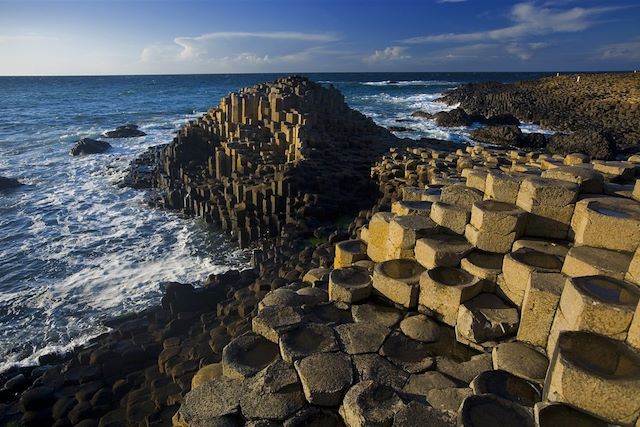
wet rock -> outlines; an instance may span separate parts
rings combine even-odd
[[[460,108],[456,108],[449,111],[442,111],[437,113],[433,116],[438,126],[447,127],[464,127],[469,126],[472,122],[471,118],[468,115],[464,110]]]
[[[128,138],[144,136],[147,134],[139,129],[139,126],[132,124],[128,124],[126,125],[120,126],[113,130],[105,132],[104,135],[108,138]]]
[[[17,179],[0,176],[0,190],[9,189],[18,187],[22,185]]]
[[[90,154],[95,154],[102,153],[106,151],[111,148],[110,144],[104,141],[96,140],[88,138],[83,138],[75,144],[70,153],[74,156]]]
[[[424,119],[429,119],[433,118],[433,115],[427,112],[423,111],[417,111],[411,114],[412,117],[416,117]]]

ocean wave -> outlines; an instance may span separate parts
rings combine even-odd
[[[447,85],[456,86],[460,84],[457,82],[438,80],[402,80],[398,81],[392,80],[385,80],[383,81],[374,81],[360,82],[360,84],[370,86],[449,86]]]

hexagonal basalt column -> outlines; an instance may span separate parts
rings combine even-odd
[[[450,234],[438,234],[430,237],[420,239],[416,242],[415,251],[415,256],[417,261],[426,268],[434,268],[439,266],[448,267],[454,267],[459,265],[462,258],[474,248],[462,237]]]
[[[370,296],[372,288],[372,278],[368,271],[364,269],[355,267],[337,269],[332,271],[329,278],[329,299],[335,301],[340,301],[350,303],[358,302],[366,299]]]
[[[387,246],[389,225],[393,217],[393,214],[389,212],[379,212],[374,214],[369,224],[367,239],[367,254],[370,259],[376,262],[381,262],[385,260],[387,256]]]
[[[420,289],[419,304],[427,309],[432,311],[445,323],[455,327],[459,305],[472,298],[481,292],[483,286],[481,280],[465,271],[457,268],[445,267],[439,267],[423,273],[420,278]]]
[[[350,267],[353,263],[367,258],[367,247],[360,239],[356,239],[339,242],[335,246],[334,268]]]
[[[556,344],[557,338],[563,330],[588,331],[621,340],[625,339],[640,298],[640,288],[631,284],[605,276],[588,276],[584,277],[567,279],[560,300],[559,309],[555,317],[551,330],[547,347],[548,354],[552,354]]]
[[[557,346],[551,361],[544,388],[544,400],[563,402],[616,424],[628,425],[634,422],[640,414],[640,355],[623,342],[589,332],[565,331],[560,334]]]
[[[640,203],[632,200],[615,197],[600,197],[582,200],[577,203],[571,223],[576,245],[582,245],[614,250],[633,252],[640,246]]]
[[[373,286],[375,290],[390,300],[407,308],[414,308],[417,306],[420,276],[425,269],[415,261],[406,259],[397,259],[383,262],[376,265],[373,275]]]
[[[461,260],[460,265],[462,269],[476,276],[489,282],[496,282],[500,273],[502,272],[503,259],[504,255],[478,250],[474,250]]]
[[[578,192],[577,184],[564,181],[535,177],[528,177],[521,184],[516,202],[517,206],[528,212],[525,233],[530,236],[562,239],[566,237],[574,210],[574,205]]]
[[[468,241],[478,248],[485,251],[499,253],[506,253],[510,251],[514,242],[522,233],[524,228],[526,217],[526,213],[521,209],[514,205],[493,201],[474,202],[471,213],[471,223],[466,226],[465,235]]]
[[[223,349],[222,360],[223,373],[226,377],[236,379],[245,379],[254,375],[264,368],[277,358],[278,354],[278,346],[259,335],[252,333],[248,333],[234,339]]]
[[[394,217],[389,224],[388,235],[388,244],[387,259],[414,258],[414,250],[417,240],[436,233],[439,227],[429,218],[425,216],[415,215],[403,215]]]
[[[506,255],[503,262],[503,276],[504,280],[500,283],[500,289],[506,297],[519,307],[522,305],[525,291],[531,275],[534,271],[549,272],[560,272],[563,262],[559,257],[529,249],[523,248]]]
[[[455,205],[441,202],[437,202],[432,205],[430,216],[435,223],[453,232],[461,235],[465,233],[465,228],[470,219],[470,208],[462,207]]]

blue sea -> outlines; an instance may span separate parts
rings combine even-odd
[[[226,236],[203,222],[146,206],[143,191],[118,187],[132,159],[152,145],[170,142],[177,129],[219,102],[220,98],[232,90],[281,77],[275,74],[237,75],[131,76],[90,77],[0,77],[0,176],[15,177],[27,185],[15,190],[0,192],[0,372],[12,366],[34,363],[41,354],[66,351],[107,330],[103,320],[144,308],[159,301],[164,284],[171,281],[202,283],[209,274],[248,266],[249,254],[236,248]],[[307,74],[311,79],[340,88],[349,104],[384,126],[401,126],[409,130],[396,133],[403,138],[433,137],[468,142],[469,128],[444,129],[427,120],[409,117],[416,110],[434,112],[451,108],[434,101],[444,91],[466,82],[495,80],[505,82],[541,77],[541,73],[349,73],[329,74]],[[137,124],[148,136],[126,139],[110,139],[113,148],[105,154],[77,157],[68,155],[73,144],[82,137],[100,138],[103,132],[128,123]],[[525,130],[537,129],[526,125]]]

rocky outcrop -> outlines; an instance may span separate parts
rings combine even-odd
[[[71,150],[70,154],[74,156],[103,153],[104,152],[111,148],[110,144],[104,141],[96,140],[88,138],[83,138],[77,142]]]
[[[510,125],[504,126],[490,126],[472,130],[470,137],[477,141],[488,144],[511,146],[520,146],[523,138],[523,134],[518,126]]]
[[[126,124],[128,125],[118,126],[115,130],[107,131],[104,134],[105,137],[110,138],[128,138],[146,136],[146,133],[140,130],[139,131],[139,126],[132,124]]]
[[[0,190],[9,189],[18,187],[22,185],[24,185],[17,180],[17,179],[0,176]]]
[[[438,126],[447,127],[464,127],[468,126],[472,123],[472,119],[462,108],[458,108],[448,111],[442,111],[434,114],[433,117],[435,121]]]
[[[639,74],[631,73],[565,75],[508,84],[492,82],[466,84],[446,93],[441,100],[450,104],[459,104],[467,111],[477,111],[487,116],[506,114],[513,114],[523,121],[538,123],[542,126],[564,132],[593,131],[597,132],[604,131],[611,135],[611,139],[618,149],[636,147],[640,138],[640,95]],[[608,151],[584,146],[583,152],[591,151],[602,153]],[[612,153],[606,153],[610,158]]]
[[[491,126],[475,129],[470,134],[471,138],[479,142],[487,144],[525,148],[534,148],[536,149],[545,148],[547,144],[546,138],[543,134],[537,133],[523,133],[517,125],[504,125],[502,126]]]
[[[586,154],[595,159],[611,159],[616,151],[616,144],[610,132],[599,130],[580,130],[570,134],[563,134],[559,133],[552,136],[547,148],[551,153],[565,155],[572,153],[581,153]]]
[[[393,141],[400,142],[387,130],[375,125],[372,120],[347,106],[342,95],[333,87],[326,88],[305,78],[294,76],[244,89],[224,97],[219,105],[182,129],[172,143],[158,151],[147,153],[148,162],[142,161],[138,166],[148,165],[146,169],[136,168],[129,181],[133,185],[150,182],[161,191],[160,205],[202,217],[234,235],[242,247],[260,238],[279,235],[287,224],[307,229],[324,221],[331,221],[348,212],[356,212],[370,204],[376,198],[376,190],[368,178],[370,164]]]

